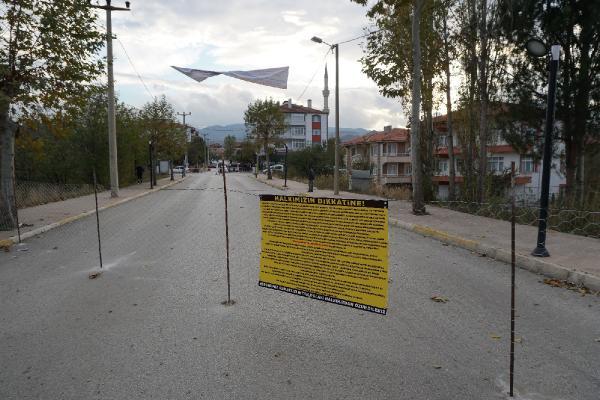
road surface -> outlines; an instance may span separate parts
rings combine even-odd
[[[228,174],[233,307],[220,304],[226,299],[223,193],[221,175],[193,174],[181,184],[101,212],[105,273],[91,281],[88,274],[98,269],[95,217],[89,217],[30,240],[20,250],[0,254],[0,399],[490,399],[507,398],[509,341],[509,266],[390,226],[390,291],[387,317],[258,287],[260,231],[257,193],[278,193],[275,189],[255,181],[251,175]],[[517,308],[516,387],[520,399],[600,399],[600,298],[542,284],[542,277],[518,270]],[[436,294],[450,299],[447,303],[435,303],[430,298]]]

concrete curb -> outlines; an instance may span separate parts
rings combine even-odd
[[[511,255],[510,251],[490,246],[477,241],[468,239],[426,226],[406,222],[393,218],[389,218],[390,224],[406,230],[421,234],[435,239],[439,241],[472,251],[509,264],[511,263]],[[593,291],[600,291],[600,278],[585,272],[578,271],[556,264],[541,260],[541,259],[528,256],[516,253],[516,266],[523,269],[552,278],[563,280],[586,287]]]
[[[88,216],[95,214],[95,208],[94,210],[86,211],[77,215],[66,218],[56,222],[21,234],[21,240],[27,239],[41,234],[64,225],[71,223]],[[98,208],[99,212],[125,203],[145,196],[165,188],[172,186],[181,182],[187,178],[184,178],[178,181],[170,182],[167,184],[138,194],[130,197],[125,198],[114,203]],[[4,241],[9,241],[14,244],[18,243],[18,236],[12,236]]]

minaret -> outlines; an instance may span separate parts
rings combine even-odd
[[[329,93],[330,93],[328,87],[328,78],[327,65],[325,65],[324,82],[324,90],[322,91],[324,99],[324,103],[323,110],[325,113],[329,113],[328,101]]]

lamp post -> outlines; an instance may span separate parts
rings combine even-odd
[[[557,78],[560,54],[560,45],[552,45],[550,50],[549,67],[549,75],[546,118],[544,142],[542,180],[542,185],[540,197],[540,208],[539,212],[537,246],[531,254],[538,257],[549,257],[550,255],[545,246],[548,213],[549,193],[552,152],[552,137],[554,122]],[[539,39],[533,38],[526,43],[527,52],[532,56],[538,58],[548,56],[548,50],[546,45]]]
[[[285,149],[284,168],[284,186],[282,186],[287,188],[287,162],[288,148],[287,144],[284,143]]]
[[[336,125],[335,140],[334,156],[335,160],[334,167],[334,196],[339,194],[339,122],[339,44],[330,44],[324,41],[318,37],[314,36],[310,39],[316,43],[322,43],[328,45],[335,53],[336,65],[335,70],[336,74],[335,99],[335,121]]]

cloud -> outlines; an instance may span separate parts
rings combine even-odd
[[[276,100],[297,99],[306,87],[301,103],[311,98],[315,106],[322,107],[324,57],[329,48],[310,41],[311,36],[318,36],[331,43],[361,35],[368,22],[365,16],[366,9],[349,1],[336,2],[313,0],[277,0],[225,0],[218,2],[193,2],[181,0],[169,1],[150,0],[132,4],[131,12],[113,12],[113,32],[119,40],[114,44],[115,72],[120,100],[137,107],[151,99],[128,59],[127,54],[153,95],[165,94],[177,107],[179,111],[191,111],[190,123],[199,127],[215,124],[237,123],[242,121],[247,104],[255,99],[271,97]],[[358,41],[340,45],[340,125],[344,127],[382,128],[384,124],[405,125],[399,102],[381,97],[374,83],[362,73],[359,59],[362,55]],[[220,70],[265,68],[290,65],[288,90],[278,90],[224,77],[211,78],[202,83],[198,83],[170,68],[171,65]],[[327,57],[330,93],[329,106],[333,111],[335,82],[335,59],[331,54]],[[99,14],[99,22],[104,24],[104,14]],[[307,89],[306,85],[314,74],[314,79]],[[333,112],[329,122],[333,124]]]

